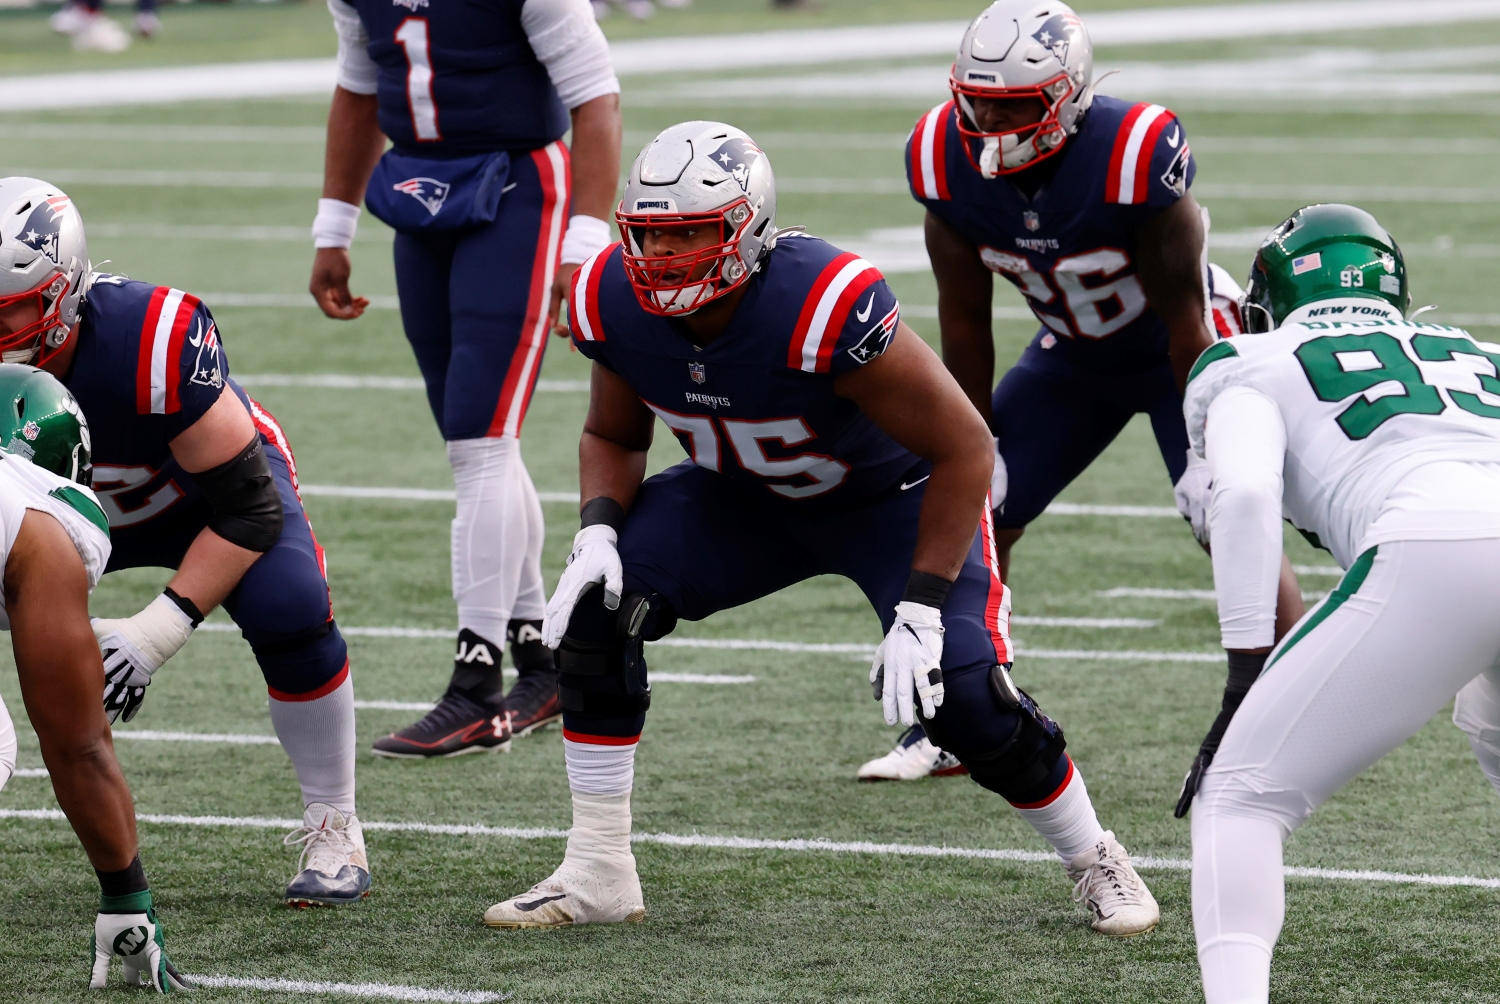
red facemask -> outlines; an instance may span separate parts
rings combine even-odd
[[[1038,85],[1018,87],[992,87],[961,83],[950,71],[950,88],[959,111],[958,128],[964,140],[964,150],[972,166],[986,177],[1016,173],[1060,152],[1065,143],[1066,134],[1058,115],[1060,108],[1074,93],[1075,87],[1064,72]],[[1010,130],[987,132],[979,130],[973,118],[974,99],[1038,99],[1047,109],[1040,121]],[[1016,164],[1012,154],[1021,150],[1028,143],[1034,150],[1033,155]]]
[[[32,365],[40,365],[57,354],[67,343],[66,336],[57,346],[47,345],[46,335],[63,324],[61,316],[62,303],[69,290],[69,283],[65,275],[55,274],[31,290],[0,297],[0,309],[31,301],[36,303],[40,315],[39,319],[11,333],[0,335],[0,353],[19,351],[38,345],[39,350],[35,357],[27,361]]]
[[[666,317],[687,313],[725,295],[748,279],[750,272],[739,256],[740,227],[753,216],[747,200],[742,198],[731,205],[710,213],[694,214],[633,214],[617,211],[616,218],[624,244],[623,265],[643,310]],[[718,233],[718,242],[690,252],[654,257],[643,255],[642,237],[645,229],[693,229],[708,228]]]

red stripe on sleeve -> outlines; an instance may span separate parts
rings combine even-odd
[[[1013,654],[1009,648],[1008,625],[1001,626],[1001,617],[1008,617],[1008,613],[1004,608],[1005,588],[999,567],[993,532],[992,516],[988,497],[980,523],[980,531],[982,535],[983,561],[989,573],[989,583],[986,604],[985,620],[995,649],[997,662],[1003,664],[1013,662]]]
[[[824,267],[805,298],[803,306],[789,346],[788,357],[788,367],[794,369],[800,369],[803,361],[803,352],[814,316],[825,291],[833,279],[844,266],[859,257],[851,252],[843,252]]]
[[[1135,105],[1128,111],[1119,127],[1112,152],[1106,180],[1105,202],[1119,202],[1121,195],[1119,191],[1124,158],[1130,134],[1136,121],[1149,104],[1143,102]]]
[[[947,167],[946,146],[949,124],[955,112],[955,103],[950,101],[945,104],[934,122],[933,151],[934,176],[937,188],[937,199],[942,200],[950,200],[950,195],[946,175]]]
[[[622,242],[616,242],[600,252],[590,276],[584,292],[584,308],[587,314],[594,341],[602,342],[606,340],[598,304],[599,291],[603,273]]]
[[[856,275],[840,295],[830,315],[819,348],[815,372],[825,373],[830,371],[832,358],[844,326],[859,297],[872,285],[883,278],[878,269],[871,267]]]
[[[1176,122],[1175,116],[1165,110],[1149,126],[1139,151],[1135,172],[1134,203],[1143,204],[1147,203],[1151,164],[1159,137],[1165,127],[1170,123]]]
[[[136,380],[138,414],[151,414],[151,366],[155,332],[163,303],[169,291],[168,287],[156,287],[150,298],[141,329],[138,354],[138,366]]]
[[[182,345],[187,331],[195,311],[201,302],[197,298],[189,294],[185,294],[180,302],[170,331],[165,370],[165,390],[164,413],[169,414],[181,411],[181,402],[179,397]]]
[[[931,194],[926,190],[922,167],[921,153],[925,131],[927,126],[928,113],[923,113],[916,122],[909,145],[908,164],[913,192],[919,198],[932,198]]]

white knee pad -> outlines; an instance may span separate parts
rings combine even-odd
[[[14,772],[17,753],[17,741],[14,726],[3,699],[0,697],[0,789],[3,789]]]
[[[512,436],[451,441],[446,445],[456,484],[457,512],[452,524],[452,576],[460,629],[467,628],[500,645],[510,618],[540,619],[546,606],[539,559],[544,535],[541,506],[521,456],[519,441]]]

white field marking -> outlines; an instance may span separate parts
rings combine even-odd
[[[1107,505],[1076,504],[1053,502],[1044,511],[1046,515],[1114,516],[1138,518],[1182,518],[1176,507],[1162,506]]]
[[[1500,20],[1500,7],[1491,0],[1430,0],[1419,5],[1400,0],[1304,0],[1300,2],[1254,3],[1091,13],[1088,32],[1095,46],[1171,43],[1192,40],[1260,37],[1392,27]],[[784,65],[812,65],[926,56],[949,57],[967,25],[960,20],[870,26],[617,41],[610,46],[613,66],[618,74],[659,73],[665,65],[682,74]],[[0,111],[332,94],[337,67],[331,58],[0,77]],[[849,74],[859,82],[866,74]]]
[[[1055,853],[1022,849],[980,848],[829,840],[821,838],[770,839],[696,834],[631,833],[632,843],[681,847],[874,855],[904,857],[986,859],[1050,864],[1058,861]],[[1500,889],[1500,878],[1361,870],[1342,870],[1285,866],[1286,877],[1347,881]],[[362,821],[364,831],[415,832],[446,836],[488,836],[526,840],[567,838],[568,830],[545,828],[521,828],[398,822]],[[290,829],[302,825],[302,820],[257,817],[199,816],[138,814],[137,821],[150,824],[261,829]],[[1191,871],[1190,860],[1143,855],[1131,857],[1137,868],[1152,870]],[[62,811],[0,809],[0,819],[64,821]]]
[[[356,710],[384,710],[407,711],[420,711],[424,712],[432,710],[435,706],[432,702],[417,702],[370,700],[361,700],[355,699],[352,704]]]
[[[1337,566],[1321,566],[1293,565],[1294,572],[1299,575],[1330,576],[1336,576],[1340,577],[1345,574],[1345,570]]]
[[[279,741],[275,736],[259,734],[223,734],[174,731],[142,730],[113,730],[113,738],[149,741],[178,742],[201,742],[240,745],[279,745]]]
[[[14,778],[45,778],[49,777],[49,771],[45,768],[22,768],[14,771],[11,776]]]
[[[1159,620],[1132,618],[1102,618],[1080,617],[1011,615],[1010,621],[1011,625],[1030,626],[1087,628],[1098,629],[1140,629],[1153,628],[1159,625]]]
[[[487,1004],[510,999],[514,994],[477,991],[459,991],[377,983],[363,983],[357,984],[311,981],[277,978],[250,978],[213,975],[184,974],[198,987],[246,989],[283,993],[340,995],[374,999],[425,1002],[453,1002],[457,1004]]]
[[[309,172],[127,169],[104,169],[52,167],[44,168],[5,166],[0,169],[8,174],[38,177],[61,186],[86,185],[117,187],[196,187],[221,188],[322,188],[322,175]]]
[[[1115,587],[1110,589],[1097,592],[1096,596],[1103,598],[1136,598],[1216,601],[1215,590],[1158,588],[1146,587]],[[1328,595],[1326,591],[1303,591],[1302,598],[1309,601],[1321,600]]]
[[[419,377],[395,377],[340,374],[237,374],[231,377],[242,386],[269,387],[309,387],[333,389],[361,389],[425,391],[425,382]],[[569,393],[586,392],[591,388],[588,380],[559,380],[539,379],[536,383],[535,391],[546,393]]]
[[[1224,652],[1164,651],[1137,651],[1133,650],[1115,651],[1064,649],[1038,649],[1019,643],[1013,639],[1013,649],[1018,658],[1052,660],[1147,662],[1188,663],[1223,663],[1226,659]]]
[[[318,308],[310,294],[258,293],[234,292],[209,292],[196,295],[212,308],[226,307],[291,308]],[[373,295],[366,297],[370,300],[369,309],[390,310],[399,310],[399,298],[393,295]]]
[[[266,225],[262,226],[188,225],[139,223],[127,224],[89,222],[87,233],[89,238],[191,240],[206,240],[240,242],[281,242],[304,243],[310,240],[310,228],[305,226]],[[390,231],[368,227],[354,238],[361,243],[372,242],[391,243]]]
[[[221,126],[205,125],[125,125],[109,123],[9,123],[0,123],[0,139],[29,140],[51,140],[103,142],[184,143],[199,146],[220,143],[250,143],[261,145],[272,143],[298,143],[323,145],[326,141],[326,127]],[[99,225],[90,223],[88,234],[94,235]],[[310,228],[299,228],[306,239]]]
[[[1463,188],[1453,187],[1313,184],[1252,184],[1207,182],[1194,186],[1194,190],[1200,197],[1227,200],[1290,200],[1308,202],[1345,202],[1349,203],[1386,202],[1447,204],[1488,204],[1500,202],[1500,188]]]

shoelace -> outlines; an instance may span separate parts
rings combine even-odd
[[[344,828],[316,827],[304,825],[286,835],[282,840],[285,846],[302,846],[297,868],[298,872],[311,868],[329,876],[335,875],[343,865],[347,864],[355,849],[353,841]]]
[[[1104,857],[1084,871],[1075,884],[1072,897],[1075,902],[1084,902],[1092,889],[1097,889],[1120,905],[1137,905],[1143,902],[1143,886],[1132,873],[1120,870],[1118,861],[1112,857]]]

